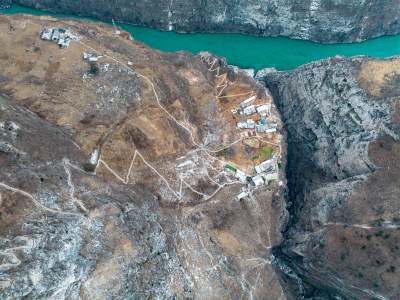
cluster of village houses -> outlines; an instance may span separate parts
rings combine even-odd
[[[256,97],[252,96],[241,103],[240,106],[241,110],[234,109],[230,112],[235,113],[244,114],[248,116],[258,113],[260,115],[261,119],[257,125],[254,120],[250,118],[245,121],[241,121],[237,123],[237,127],[239,130],[244,129],[255,129],[259,133],[271,133],[276,132],[277,124],[275,118],[269,125],[264,118],[269,117],[270,113],[269,114],[270,108],[270,104],[256,105],[252,105]],[[248,137],[256,136],[254,130],[248,132]]]
[[[237,113],[241,115],[245,115],[250,117],[245,121],[241,121],[237,123],[237,130],[248,130],[242,133],[242,137],[257,137],[257,133],[261,134],[264,133],[272,133],[277,131],[277,121],[274,119],[269,123],[264,119],[270,117],[270,104],[256,105],[253,104],[256,98],[254,95],[244,101],[236,108],[230,111],[233,113]],[[278,163],[275,157],[274,157],[255,166],[255,171],[257,175],[253,176],[249,176],[239,170],[235,170],[235,177],[242,183],[250,182],[250,186],[259,186],[264,185],[270,181],[278,179]],[[261,118],[258,122],[255,121],[249,116],[258,113]],[[241,199],[248,195],[248,194],[245,190],[236,197]],[[268,140],[267,136],[263,136],[263,140]]]
[[[242,137],[257,137],[257,131],[259,134],[266,133],[271,133],[276,132],[277,124],[275,119],[268,124],[264,118],[270,117],[270,104],[254,105],[253,103],[257,97],[253,96],[243,101],[237,108],[231,110],[232,113],[249,116],[258,113],[262,119],[256,123],[251,117],[244,121],[237,122],[237,128],[240,130],[250,130],[246,132],[242,132]],[[278,180],[278,168],[277,161],[273,156],[273,158],[265,161],[260,164],[255,166],[255,172],[258,174],[254,176],[249,176],[241,171],[230,167],[229,169],[235,173],[235,177],[242,183],[250,182],[250,185],[257,187],[263,185],[271,180]],[[61,49],[67,49],[71,42],[75,39],[77,39],[77,35],[67,29],[49,28],[45,28],[41,33],[40,38],[43,40],[57,42]],[[88,62],[98,62],[99,57],[97,53],[89,53],[83,52],[83,59]],[[248,193],[244,191],[236,197],[239,199],[244,198]],[[265,135],[262,140],[268,140]],[[133,65],[129,61],[128,65]]]
[[[57,43],[61,49],[67,49],[70,44],[73,40],[77,39],[77,35],[73,33],[68,29],[50,28],[44,28],[44,29],[41,33],[40,37],[42,40],[49,41]]]
[[[70,29],[48,28],[44,28],[42,32],[41,33],[40,37],[42,40],[54,42],[58,44],[61,49],[67,49],[72,41],[77,39],[78,36],[74,33],[69,30]],[[83,57],[84,61],[91,62],[98,62],[99,57],[97,53],[88,53],[84,52]]]

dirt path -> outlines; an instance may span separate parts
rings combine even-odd
[[[18,258],[14,253],[14,251],[21,250],[32,250],[34,246],[34,239],[24,236],[18,236],[11,240],[4,238],[0,238],[1,241],[10,242],[18,240],[23,240],[27,243],[23,246],[20,246],[9,248],[3,251],[0,251],[1,254],[1,252],[8,256],[10,261],[12,261],[15,263],[4,263],[0,265],[0,269],[12,267],[15,267],[21,264],[21,262]]]
[[[24,191],[17,188],[12,187],[2,182],[0,182],[0,187],[1,187],[7,190],[17,193],[22,194],[22,195],[27,197],[32,201],[40,208],[46,211],[53,213],[59,214],[76,216],[80,216],[81,215],[77,213],[58,211],[60,210],[55,210],[47,207],[38,201],[33,195],[29,193]]]

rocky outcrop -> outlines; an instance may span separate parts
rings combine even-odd
[[[291,213],[291,219],[285,231],[283,241],[273,252],[284,271],[298,280],[293,282],[298,294],[319,299],[396,299],[400,297],[398,281],[400,234],[399,204],[400,188],[399,139],[400,59],[396,57],[380,60],[367,57],[336,57],[302,66],[290,72],[277,72],[268,74],[265,81],[277,101],[288,135],[288,170],[289,191],[288,206]]]
[[[281,0],[221,1],[223,0],[195,1],[178,0],[164,1],[160,0],[152,1],[150,7],[148,1],[133,1],[127,0],[99,1],[87,0],[79,1],[65,0],[61,1],[41,0],[12,0],[17,4],[41,10],[87,16],[109,21],[113,18],[115,21],[152,27],[163,30],[171,30],[179,32],[221,32],[240,33],[264,36],[284,36],[292,38],[310,40],[325,43],[357,42],[379,36],[397,34],[400,30],[400,9],[397,0],[340,1],[326,0],[307,0],[303,1]]]
[[[10,7],[10,6],[12,3],[12,1],[10,0],[0,0],[0,9],[2,9]]]

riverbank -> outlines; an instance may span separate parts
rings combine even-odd
[[[280,37],[279,38],[259,37],[237,34],[181,34],[173,32],[167,32],[149,28],[124,24],[117,24],[123,29],[129,32],[135,39],[144,43],[150,47],[166,52],[173,52],[183,50],[196,54],[201,51],[208,51],[216,55],[226,58],[228,63],[243,68],[253,68],[257,70],[267,67],[274,67],[279,70],[291,70],[309,62],[339,55],[347,56],[366,55],[381,58],[399,54],[400,44],[400,35],[376,38],[365,42],[353,44],[333,44],[329,45]],[[0,10],[0,13],[9,14],[23,13],[35,15],[48,15],[59,18],[83,18],[81,17],[63,14],[57,14],[31,9],[12,4],[11,8]],[[101,21],[91,18],[84,18],[99,22]]]

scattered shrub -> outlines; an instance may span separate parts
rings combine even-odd
[[[94,76],[98,74],[99,73],[99,69],[96,63],[90,63],[90,71],[89,69],[90,74]]]
[[[83,165],[83,169],[87,172],[94,172],[95,170],[95,165],[89,162],[88,162],[84,164]]]
[[[225,157],[228,155],[229,150],[226,148],[218,152],[217,153],[218,156]]]

